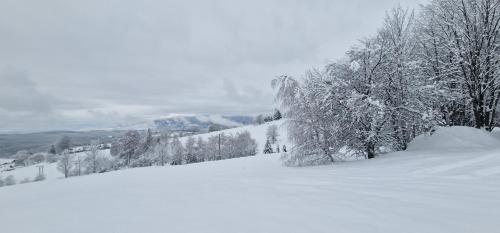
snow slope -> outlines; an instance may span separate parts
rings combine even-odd
[[[40,163],[42,164],[38,164],[26,167],[19,167],[14,170],[10,171],[0,172],[0,177],[4,178],[8,176],[13,175],[16,180],[18,182],[26,178],[33,180],[38,174],[39,170],[38,166],[43,166],[44,173],[46,177],[46,179],[55,179],[63,177],[63,176],[57,169],[57,163]]]
[[[18,183],[25,178],[32,180],[38,175],[39,170],[38,166],[43,166],[44,173],[47,180],[60,179],[65,177],[57,168],[57,163],[40,163],[42,164],[37,164],[25,167],[18,167],[11,171],[0,172],[0,177],[4,178],[12,174]],[[111,156],[108,148],[100,151],[100,155],[105,156]],[[74,153],[75,156],[86,156],[85,152]]]
[[[428,150],[423,142],[406,152],[393,153],[371,160],[340,163],[329,166],[297,168],[282,167],[277,155],[265,155],[180,166],[140,168],[107,173],[19,185],[0,188],[0,223],[3,232],[83,232],[239,232],[384,232],[426,233],[439,232],[500,232],[500,142],[495,146],[482,147],[479,140],[471,147],[463,147],[459,150],[450,150],[443,148]],[[469,137],[482,132],[466,129],[450,129],[455,137]],[[253,126],[252,135],[262,141],[266,126]],[[446,134],[436,132],[427,143],[447,140]]]

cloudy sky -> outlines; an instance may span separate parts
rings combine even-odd
[[[373,34],[381,24],[387,10],[396,5],[416,7],[419,0],[332,0],[286,1],[254,0],[250,1],[164,0],[151,1],[101,0],[72,1],[68,0],[0,0],[0,132],[16,132],[67,129],[88,129],[113,127],[120,124],[130,124],[173,114],[205,113],[210,114],[250,114],[269,111],[274,107],[270,80],[281,74],[300,76],[306,69],[323,66],[328,62],[341,58],[346,50],[360,38]]]

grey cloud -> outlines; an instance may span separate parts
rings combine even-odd
[[[8,119],[10,123],[0,125],[0,130],[23,129],[73,129],[99,127],[111,127],[116,124],[175,113],[256,113],[273,110],[273,100],[269,83],[272,78],[283,73],[299,76],[307,69],[324,65],[328,59],[335,60],[342,56],[345,50],[360,38],[374,33],[381,24],[386,10],[397,4],[413,6],[422,1],[408,0],[336,0],[294,1],[266,0],[244,1],[220,0],[211,1],[191,0],[153,0],[139,1],[117,0],[104,1],[98,0],[76,1],[50,0],[44,1],[32,0],[12,1],[0,1],[0,66],[9,66],[25,71],[24,79],[14,80],[3,74],[1,90],[12,87],[20,91],[0,92],[0,119]],[[22,118],[13,117],[24,114]]]

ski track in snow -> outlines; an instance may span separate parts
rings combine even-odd
[[[500,142],[498,147],[483,149],[474,148],[449,151],[412,151],[392,153],[375,159],[340,163],[326,166],[294,168],[282,166],[278,154],[251,157],[170,167],[157,167],[141,168],[63,179],[51,179],[47,181],[0,188],[0,224],[2,233],[19,232],[27,233],[62,232],[232,232],[381,232],[431,233],[436,232],[500,232]],[[264,126],[246,127],[261,144],[265,133]]]

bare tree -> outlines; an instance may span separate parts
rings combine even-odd
[[[85,160],[88,170],[87,173],[94,173],[98,172],[99,166],[100,143],[100,142],[96,140],[93,140],[88,147],[88,151],[86,151],[87,158],[86,156]]]
[[[278,127],[276,125],[272,125],[268,127],[266,133],[267,138],[270,142],[272,144],[276,143],[278,140],[279,135],[278,131]]]
[[[65,178],[67,178],[69,177],[72,166],[72,157],[68,150],[64,150],[59,157],[59,160],[57,166],[58,170],[64,174]]]

